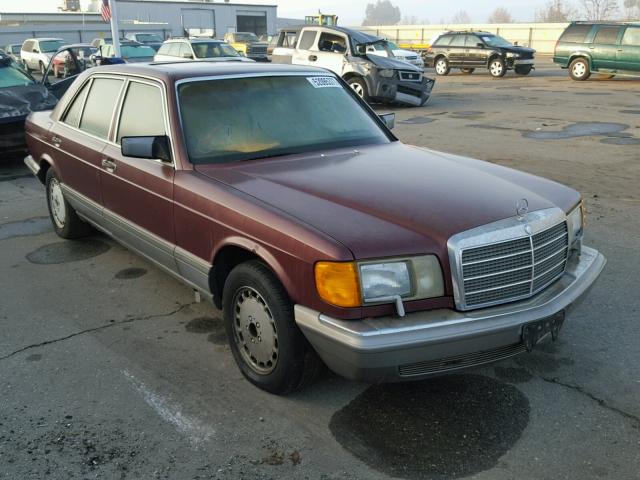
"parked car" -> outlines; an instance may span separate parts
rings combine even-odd
[[[91,58],[97,53],[97,49],[89,44],[76,44],[67,46],[55,53],[51,60],[49,72],[55,78],[68,78],[77,75],[91,66]]]
[[[51,95],[47,88],[38,82],[8,55],[1,53],[0,58],[0,159],[5,159],[7,155],[26,151],[24,128],[25,119],[31,111],[40,110],[51,110],[57,102],[57,98]]]
[[[162,37],[156,33],[140,32],[136,32],[134,33],[127,33],[125,36],[126,39],[131,41],[140,43],[151,47],[157,52],[162,45],[164,41]]]
[[[21,60],[24,66],[28,71],[33,70],[37,70],[43,75],[46,68],[55,52],[67,42],[59,38],[34,38],[25,40],[22,45],[20,54]]]
[[[141,63],[153,61],[156,52],[153,48],[136,42],[124,41],[120,43],[120,56],[116,57],[114,46],[110,43],[105,43],[99,46],[97,51],[93,58],[93,62],[96,66],[123,63]]]
[[[90,224],[111,235],[205,295],[221,308],[232,354],[246,379],[269,392],[284,393],[310,380],[320,365],[318,356],[336,372],[348,378],[370,381],[414,380],[506,358],[534,348],[541,340],[558,335],[567,308],[592,285],[605,264],[603,255],[583,245],[584,213],[580,193],[560,184],[494,164],[402,144],[392,133],[393,114],[379,116],[331,71],[307,66],[236,63],[175,62],[104,67],[83,72],[53,111],[30,114],[25,127],[30,154],[24,162],[44,184],[52,224],[59,237],[70,239],[90,233]]]
[[[256,34],[249,32],[227,32],[224,37],[224,41],[231,45],[236,50],[245,56],[255,61],[268,61],[268,43],[260,41],[260,40]]]
[[[273,62],[323,67],[332,71],[344,79],[358,95],[366,101],[413,106],[422,106],[428,101],[435,81],[424,76],[422,69],[396,59],[367,53],[368,47],[386,40],[354,30],[339,27],[305,26],[280,30],[278,45],[273,51]]]
[[[640,23],[625,24],[617,23],[573,22],[563,33],[556,45],[553,61],[568,71],[571,78],[578,81],[585,81],[594,73],[614,75],[640,75]]]
[[[22,44],[9,44],[4,47],[3,51],[15,61],[20,62],[21,62],[21,58],[20,54],[22,46]]]
[[[400,49],[395,43],[387,41],[382,41],[367,46],[367,54],[372,55],[379,55],[385,57],[392,57],[398,59],[396,60],[404,61],[422,69],[425,65],[421,55],[416,52],[410,50]]]
[[[448,75],[452,68],[458,68],[463,72],[471,75],[477,68],[488,69],[491,75],[496,78],[504,77],[508,70],[514,70],[517,75],[528,75],[534,68],[535,58],[535,50],[513,44],[500,36],[487,32],[465,31],[451,31],[439,36],[425,54],[425,62],[428,67],[434,67],[437,75]]]
[[[253,61],[241,55],[233,48],[225,42],[219,40],[194,38],[185,38],[167,40],[160,48],[154,58],[155,61],[171,61],[182,60],[205,61],[240,61],[251,62]]]

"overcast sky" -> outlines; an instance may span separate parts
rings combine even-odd
[[[432,23],[448,22],[457,11],[464,10],[469,14],[474,22],[485,22],[492,11],[502,6],[508,9],[517,21],[532,21],[536,9],[546,4],[548,0],[458,0],[454,2],[438,0],[392,0],[393,4],[400,7],[403,16],[415,15],[419,20],[428,20]],[[322,8],[323,13],[330,13],[339,15],[341,25],[357,25],[361,23],[368,0],[324,0],[320,1],[296,0],[256,0],[238,3],[278,4],[278,17],[302,18],[306,15],[317,12],[318,8]],[[57,0],[0,0],[0,12],[17,11],[54,11],[61,2]]]

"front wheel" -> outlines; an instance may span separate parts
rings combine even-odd
[[[532,70],[533,67],[529,65],[526,65],[522,66],[516,66],[515,68],[515,72],[516,74],[525,76],[530,74]]]
[[[450,67],[449,62],[446,58],[442,57],[436,61],[435,66],[435,70],[437,75],[441,76],[445,76],[449,74],[450,72]]]
[[[263,390],[276,394],[283,394],[299,388],[312,381],[321,369],[322,363],[295,323],[292,303],[283,287],[275,275],[261,262],[255,260],[241,264],[233,269],[226,280],[223,291],[223,311],[225,327],[232,353],[241,373],[252,383]]]
[[[572,79],[576,81],[585,81],[590,77],[591,73],[589,63],[587,59],[583,58],[577,58],[570,63],[569,70],[569,74]]]
[[[355,77],[348,80],[348,83],[351,88],[359,97],[368,102],[369,98],[367,86],[365,82],[362,78]]]
[[[498,57],[491,60],[489,67],[490,74],[495,78],[500,78],[505,76],[507,70],[505,63],[503,59]]]
[[[67,239],[73,239],[85,236],[91,234],[92,230],[91,226],[79,218],[75,210],[67,201],[64,196],[61,184],[52,167],[48,169],[46,177],[46,183],[47,203],[51,221],[53,225],[55,233],[62,238]]]

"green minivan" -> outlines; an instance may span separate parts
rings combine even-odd
[[[640,76],[640,23],[611,23],[573,22],[567,28],[557,42],[553,62],[568,70],[571,78],[578,81],[587,80],[592,73],[598,73],[612,75],[629,75]]]

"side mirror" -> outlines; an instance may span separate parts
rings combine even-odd
[[[366,45],[359,44],[358,46],[357,44],[357,53],[360,55],[364,55],[367,53],[367,49]]]
[[[121,151],[123,156],[136,158],[155,159],[170,163],[172,162],[169,144],[169,140],[167,136],[146,136],[142,137],[125,137],[121,138]]]
[[[484,48],[485,46],[485,44],[480,42],[475,45],[480,48]]]
[[[391,130],[395,127],[395,113],[385,113],[387,114],[383,114],[379,115],[380,119],[384,122],[388,129]]]
[[[40,53],[38,49],[36,48],[35,48],[31,51],[34,53]]]

